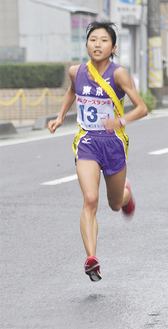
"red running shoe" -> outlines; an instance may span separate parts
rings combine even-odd
[[[96,282],[102,279],[100,271],[100,267],[98,259],[94,256],[91,256],[87,258],[85,263],[84,266],[85,272],[88,276],[89,275],[91,281]]]
[[[131,187],[128,179],[126,179],[125,189],[126,187],[129,190],[130,194],[130,199],[127,205],[126,205],[122,207],[122,211],[123,211],[125,215],[133,215],[135,210],[135,202],[131,191]]]

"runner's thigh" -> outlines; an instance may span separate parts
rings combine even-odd
[[[107,176],[109,175],[104,175],[105,180],[106,182],[107,192],[107,196],[110,206],[114,207],[115,209],[115,206],[118,206],[122,204],[124,188],[126,176],[126,165],[121,171],[113,175]]]
[[[77,160],[77,170],[78,178],[84,197],[86,196],[92,198],[97,198],[98,200],[98,192],[100,181],[100,169],[99,165],[96,161],[88,160]]]

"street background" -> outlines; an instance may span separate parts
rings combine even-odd
[[[101,179],[99,208],[97,216],[99,227],[97,255],[100,261],[102,275],[103,279],[97,283],[92,283],[84,273],[84,262],[86,257],[80,233],[79,222],[82,206],[82,194],[77,180],[55,185],[41,185],[44,183],[65,177],[75,175],[74,155],[71,147],[76,129],[76,123],[59,128],[55,135],[51,135],[46,129],[41,131],[32,131],[29,127],[18,129],[18,134],[15,138],[0,140],[0,151],[1,193],[0,197],[1,227],[1,313],[0,328],[7,329],[38,329],[67,329],[85,328],[96,329],[142,329],[151,328],[162,329],[168,328],[168,238],[168,209],[167,205],[168,187],[167,181],[168,156],[166,152],[168,136],[168,109],[154,111],[145,118],[127,126],[126,131],[130,138],[130,145],[128,163],[128,174],[136,200],[136,211],[132,220],[125,219],[121,213],[112,212],[108,206],[103,175]],[[166,150],[155,155],[149,153],[158,150]]]

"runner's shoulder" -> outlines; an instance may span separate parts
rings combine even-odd
[[[69,69],[69,74],[72,80],[75,81],[76,76],[78,69],[80,65],[81,64],[77,65],[72,65]]]

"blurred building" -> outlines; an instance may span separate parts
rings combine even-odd
[[[0,0],[0,28],[1,32],[0,37],[0,61],[27,62],[63,62],[75,60],[79,60],[82,61],[87,59],[87,56],[85,44],[85,33],[86,27],[92,20],[104,18],[108,18],[108,0],[85,0],[85,2],[79,0],[73,1],[49,0]]]
[[[106,18],[116,22],[118,38],[117,45],[117,56],[115,60],[125,67],[131,76],[137,77],[144,76],[143,67],[147,70],[147,50],[146,46],[147,42],[147,6],[148,0],[66,0],[0,0],[0,62],[10,61],[13,62],[58,62],[85,61],[88,59],[85,45],[86,40],[85,31],[89,22]],[[168,52],[168,31],[167,26],[168,8],[168,0],[160,0],[162,47],[162,58],[167,64]]]
[[[143,46],[141,42],[141,38],[143,31],[141,30],[142,18],[142,7],[141,0],[116,0],[111,2],[111,21],[117,22],[118,32],[118,41],[117,50],[118,60],[121,65],[126,69],[131,76],[135,78],[136,81],[138,81],[140,75],[141,57],[144,56],[146,57],[147,49],[143,49]],[[144,37],[147,45],[147,28],[144,32]],[[147,24],[147,17],[143,17],[146,21]]]

